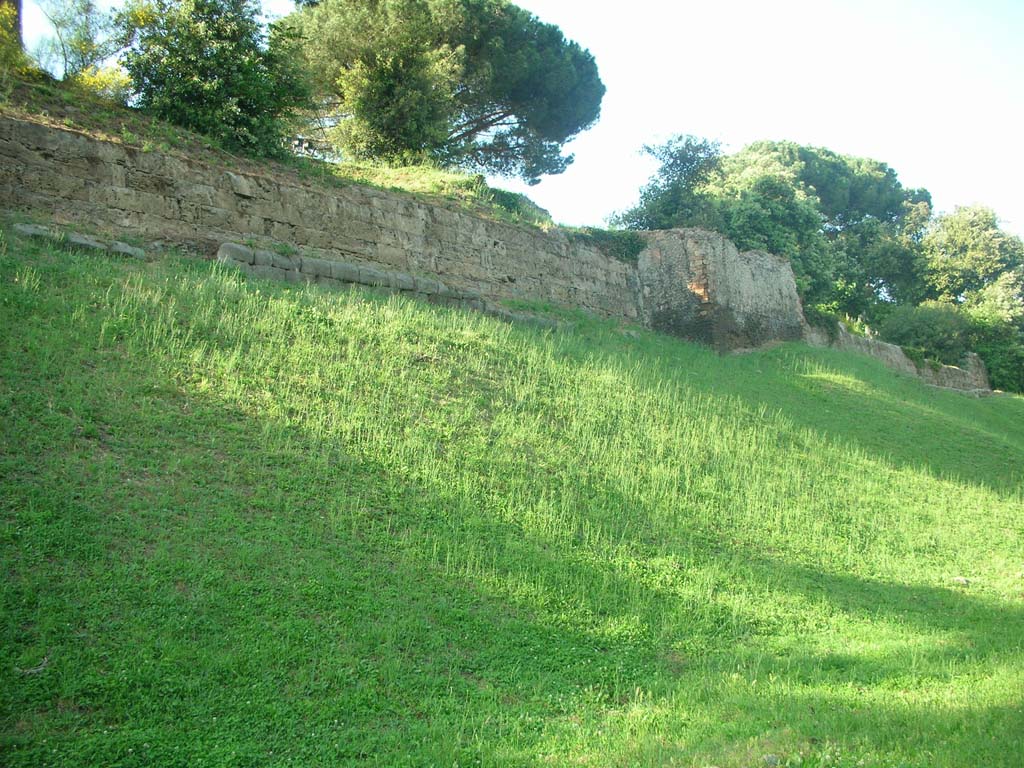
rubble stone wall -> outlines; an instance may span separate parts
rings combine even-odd
[[[230,171],[192,159],[159,152],[148,152],[67,130],[0,116],[0,207],[46,212],[58,223],[74,223],[188,245],[212,257],[222,242],[237,241],[295,246],[311,257],[386,268],[436,278],[448,286],[497,300],[514,299],[579,307],[599,315],[636,319],[636,269],[556,229],[550,232],[485,219],[465,211],[358,184],[336,186],[304,183],[300,179]]]
[[[872,338],[852,334],[842,324],[838,324],[833,339],[821,329],[808,327],[805,333],[805,340],[813,346],[831,346],[837,349],[854,352],[878,359],[892,369],[918,377],[928,384],[939,387],[966,391],[978,394],[987,394],[991,392],[987,371],[984,364],[976,354],[969,352],[962,367],[944,365],[918,364],[907,355],[900,346]]]
[[[305,181],[293,173],[245,172],[196,158],[139,149],[72,130],[0,115],[0,208],[46,215],[52,223],[80,225],[97,234],[123,235],[189,246],[213,259],[222,243],[240,244],[243,249],[229,259],[256,275],[286,279],[377,285],[500,314],[512,312],[500,303],[515,300],[578,308],[606,317],[638,321],[650,328],[727,350],[805,337],[805,323],[791,267],[785,259],[760,251],[740,252],[725,236],[695,228],[643,233],[648,245],[634,265],[615,259],[571,233],[493,221],[447,204],[357,184],[332,185]],[[885,359],[889,364],[939,386],[981,390],[989,385],[978,360],[963,369],[917,367],[897,347],[846,335],[835,346]]]

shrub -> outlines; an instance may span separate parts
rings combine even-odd
[[[835,342],[838,337],[840,318],[833,305],[807,303],[803,309],[805,319],[809,326],[824,331],[827,335],[830,342]]]
[[[74,77],[74,82],[85,91],[105,100],[123,105],[127,104],[132,92],[132,82],[125,70],[118,66],[109,66],[101,67],[91,66]]]
[[[606,255],[627,263],[637,264],[639,254],[646,248],[646,240],[634,230],[610,230],[588,227],[584,227],[568,233],[571,238],[580,240],[596,248]]]
[[[135,89],[138,106],[162,119],[213,138],[226,146],[258,154],[282,154],[286,118],[308,102],[309,90],[297,67],[296,39],[282,28],[274,28],[268,41],[258,19],[258,7],[253,0],[152,0],[131,4],[119,17],[122,35],[129,44],[123,62]]]
[[[932,301],[916,306],[897,307],[883,322],[878,331],[882,339],[909,348],[921,351],[925,357],[952,365],[960,365],[970,348],[970,321],[954,305]]]
[[[509,213],[514,220],[541,226],[549,225],[553,223],[549,212],[532,201],[525,195],[501,189],[488,188],[490,200],[493,205]]]
[[[1003,321],[993,321],[975,320],[970,329],[971,348],[980,356],[987,368],[991,385],[996,389],[1024,393],[1024,334],[1011,323]]]

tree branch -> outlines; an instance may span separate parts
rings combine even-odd
[[[457,143],[486,130],[503,125],[516,125],[518,121],[513,113],[506,111],[502,111],[481,117],[458,126],[449,135],[448,141]]]

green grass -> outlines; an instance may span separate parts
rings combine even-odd
[[[1024,399],[1006,396],[978,400],[924,387],[867,359],[791,345],[733,358],[646,332],[626,337],[614,323],[578,322],[571,332],[547,332],[393,298],[250,281],[213,264],[172,258],[146,265],[53,249],[8,235],[0,247],[0,759],[4,766],[766,766],[1013,766],[1024,753]]]
[[[427,164],[419,165],[397,166],[381,162],[355,162],[331,163],[313,159],[295,157],[287,160],[287,165],[296,169],[301,175],[325,183],[359,183],[383,189],[413,194],[422,199],[435,202],[443,200],[455,203],[460,207],[483,216],[512,223],[532,225],[547,229],[554,226],[550,213],[535,204],[525,195],[490,187],[483,176],[456,170],[445,169]]]

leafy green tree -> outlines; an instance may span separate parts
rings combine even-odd
[[[53,36],[43,40],[37,55],[43,66],[57,72],[66,80],[73,80],[86,71],[96,71],[104,61],[114,55],[121,46],[115,35],[114,15],[102,9],[92,0],[41,0],[39,7],[50,22],[54,32]]]
[[[966,296],[962,309],[971,321],[971,348],[981,356],[988,370],[992,386],[1007,391],[1024,392],[1024,266],[1004,272],[984,287]]]
[[[212,137],[227,147],[263,154],[280,153],[285,120],[308,101],[308,88],[296,64],[296,41],[288,31],[273,27],[268,41],[258,20],[259,9],[254,0],[145,0],[125,8],[118,20],[127,50],[121,60],[132,81],[138,106],[165,120]]]
[[[563,145],[597,120],[604,91],[592,55],[566,39],[558,28],[503,0],[326,0],[289,18],[303,34],[307,62],[326,100],[332,100],[341,118],[336,135],[343,151],[352,156],[407,160],[410,156],[428,158],[440,163],[520,176],[532,182],[542,175],[562,172],[573,158],[562,154]]]
[[[288,20],[301,32],[311,78],[329,107],[344,114],[333,132],[333,138],[349,156],[363,159],[380,158],[406,163],[434,159],[435,149],[448,138],[450,117],[455,108],[454,97],[462,67],[462,52],[445,45],[428,45],[434,23],[428,7],[416,0],[385,0],[379,3],[331,3]]]
[[[632,228],[663,228],[675,226],[702,226],[722,231],[742,249],[764,249],[790,258],[805,303],[822,304],[849,314],[871,316],[882,314],[880,307],[897,301],[916,300],[924,296],[920,247],[922,227],[930,214],[930,197],[926,191],[904,189],[891,168],[877,161],[839,155],[823,148],[805,147],[789,142],[757,142],[730,156],[718,157],[717,146],[689,137],[677,137],[661,147],[645,149],[661,161],[661,168],[641,193],[639,205],[612,219],[615,224]],[[716,150],[712,158],[705,150],[711,145]]]
[[[687,135],[676,135],[662,145],[645,145],[642,151],[660,161],[660,168],[641,191],[639,204],[633,208],[611,218],[612,225],[632,229],[647,230],[666,229],[678,226],[693,226],[700,221],[706,226],[720,225],[711,199],[702,192],[703,187],[718,169],[721,158],[720,143]]]
[[[920,243],[922,231],[930,216],[930,204],[922,201],[917,203],[904,202],[905,211],[899,222],[887,221],[868,216],[829,233],[837,258],[837,273],[836,292],[844,294],[839,303],[847,314],[875,319],[885,314],[885,307],[895,304],[917,304],[927,295],[923,276],[925,268]]]
[[[12,3],[0,2],[0,98],[5,97],[14,80],[16,74],[28,64],[27,57],[24,52],[20,35],[20,22],[18,16],[20,12],[20,4],[16,9]]]
[[[953,213],[936,218],[922,241],[927,269],[926,281],[935,297],[950,301],[963,302],[970,293],[984,289],[1003,274],[1024,265],[1024,244],[1019,237],[1008,234],[1001,229],[996,214],[990,209],[981,206],[957,207]]]
[[[970,348],[970,321],[956,306],[948,302],[927,301],[918,306],[901,306],[892,311],[879,328],[879,334],[883,339],[923,353],[928,357],[950,365],[959,365]]]
[[[898,301],[920,299],[923,294],[920,251],[920,232],[930,213],[930,197],[926,190],[904,189],[890,166],[876,160],[840,155],[824,148],[800,146],[790,142],[755,142],[723,162],[724,176],[718,181],[716,193],[727,199],[748,196],[767,178],[792,189],[795,198],[818,213],[816,224],[809,216],[775,216],[761,225],[762,235],[769,235],[772,227],[785,229],[789,233],[790,251],[778,251],[790,257],[798,277],[805,276],[805,300],[827,304],[844,313],[873,319],[885,313],[886,306]]]
[[[725,232],[741,250],[759,249],[784,256],[790,260],[798,285],[805,300],[817,303],[827,300],[836,274],[834,254],[821,230],[822,220],[814,201],[783,177],[771,175],[752,176],[747,185],[739,191],[737,197],[723,200]]]

